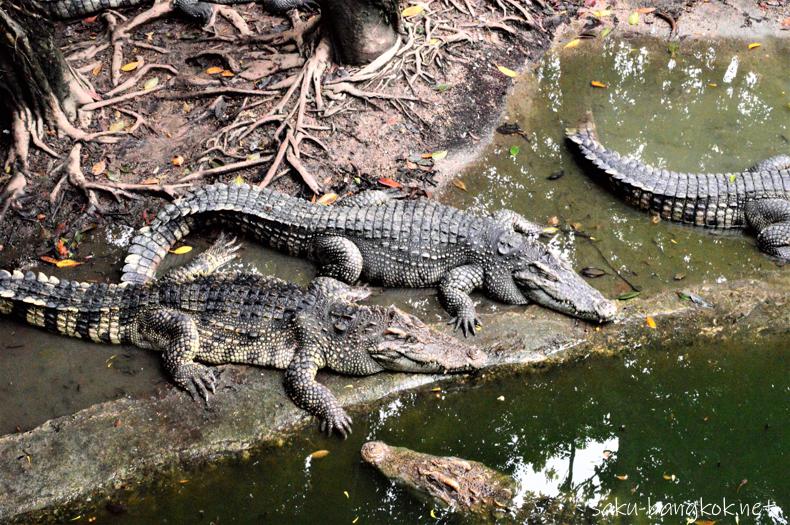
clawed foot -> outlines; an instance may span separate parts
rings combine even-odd
[[[453,325],[453,330],[456,331],[460,328],[465,338],[466,337],[476,335],[476,330],[483,325],[474,315],[466,315],[460,314],[452,319],[446,324]]]
[[[320,428],[322,432],[326,432],[328,436],[331,436],[333,430],[337,430],[345,440],[352,432],[351,426],[352,424],[352,420],[341,407],[335,407],[325,419],[321,421]]]
[[[219,236],[213,244],[205,251],[206,257],[210,257],[216,269],[232,261],[238,256],[237,252],[242,248],[236,237],[230,238],[223,232]]]
[[[184,389],[189,393],[193,400],[197,401],[202,398],[204,402],[208,405],[208,396],[215,393],[218,376],[213,369],[198,363],[188,363],[180,366],[174,375],[174,380],[178,386]]]

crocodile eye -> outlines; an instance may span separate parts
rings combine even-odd
[[[546,280],[556,282],[558,281],[558,277],[547,266],[540,262],[532,262],[529,267],[539,276]]]
[[[334,326],[336,333],[340,334],[344,333],[348,331],[350,325],[349,320],[345,318],[342,318],[337,320],[334,324]]]

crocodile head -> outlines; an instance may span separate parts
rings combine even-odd
[[[607,299],[574,271],[570,264],[533,236],[527,236],[513,232],[507,232],[498,239],[497,251],[510,272],[517,287],[525,299],[568,315],[589,321],[602,323],[612,321],[618,312],[615,303]]]
[[[341,348],[336,349],[335,355],[345,355],[347,360],[352,352],[366,353],[382,370],[422,373],[460,373],[483,368],[487,362],[487,354],[482,350],[463,343],[453,337],[429,327],[418,318],[393,306],[387,307],[375,305],[359,306],[347,303],[341,310],[332,312],[333,322],[333,331],[345,331]],[[342,371],[345,363],[330,363],[334,369]]]

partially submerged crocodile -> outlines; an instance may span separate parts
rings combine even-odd
[[[306,289],[274,278],[250,274],[221,274],[213,271],[232,257],[232,248],[222,240],[191,263],[158,280],[143,284],[88,283],[62,280],[40,274],[0,271],[0,313],[56,333],[103,343],[130,344],[163,352],[164,365],[176,384],[197,398],[215,391],[216,378],[211,368],[201,364],[243,363],[285,369],[285,389],[295,404],[319,418],[329,434],[335,429],[345,436],[350,430],[351,421],[330,391],[314,379],[318,370],[325,367],[348,375],[369,375],[385,370],[427,373],[463,372],[482,367],[488,358],[483,351],[458,343],[453,337],[434,331],[413,316],[394,307],[362,306],[352,303],[368,293],[326,277],[315,278]]]
[[[361,450],[362,458],[389,479],[403,486],[420,497],[474,518],[474,523],[487,522],[542,523],[549,524],[594,522],[594,511],[561,501],[555,498],[542,497],[520,490],[517,482],[511,477],[477,462],[454,457],[435,456],[400,447],[394,447],[380,441],[372,441],[364,444]]]
[[[767,254],[790,261],[790,155],[778,155],[765,160],[745,171],[737,173],[679,173],[647,165],[636,159],[623,157],[603,146],[598,139],[592,115],[589,111],[577,127],[566,130],[567,138],[577,145],[584,156],[605,173],[615,190],[622,195],[629,204],[657,213],[664,219],[711,228],[726,229],[747,227],[757,233],[757,246]]]
[[[439,287],[439,300],[453,318],[452,322],[466,334],[473,334],[478,321],[470,292],[481,288],[490,298],[509,304],[526,304],[532,301],[575,317],[597,322],[606,322],[615,318],[615,303],[606,299],[537,238],[543,228],[508,210],[501,210],[491,216],[481,217],[427,199],[401,200],[392,192],[371,190],[342,200],[334,207],[315,204],[270,190],[242,185],[213,184],[199,188],[161,210],[151,224],[141,229],[133,240],[123,270],[123,281],[144,282],[154,277],[158,266],[174,243],[185,236],[199,222],[216,222],[244,232],[278,250],[317,261],[321,274],[349,283],[362,279],[390,287]]]
[[[121,9],[139,6],[149,2],[146,0],[39,0],[46,14],[56,19],[70,19],[86,17],[108,9]],[[187,17],[205,24],[210,20],[212,12],[212,5],[217,4],[230,5],[234,4],[249,3],[255,0],[172,0],[173,6],[176,10]],[[291,9],[308,5],[314,5],[313,0],[257,0],[263,6],[265,10],[271,13],[283,13]]]

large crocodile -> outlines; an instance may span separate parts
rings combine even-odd
[[[594,510],[555,498],[539,496],[521,489],[515,479],[478,462],[455,457],[435,456],[400,447],[394,447],[380,441],[372,441],[364,444],[361,450],[363,460],[374,467],[386,477],[423,499],[428,499],[437,504],[473,518],[473,523],[485,523],[489,522],[530,524],[591,523],[596,521]]]
[[[369,375],[385,370],[428,373],[461,372],[479,368],[488,360],[484,351],[460,344],[453,337],[432,330],[415,317],[393,307],[355,305],[352,301],[368,293],[323,276],[315,279],[306,289],[280,280],[252,274],[225,274],[212,272],[231,257],[229,247],[221,241],[190,264],[159,280],[143,284],[114,284],[67,281],[39,274],[0,270],[0,313],[61,334],[102,343],[130,344],[163,352],[164,365],[176,384],[196,398],[214,392],[216,379],[212,369],[202,364],[243,363],[285,369],[285,391],[298,406],[318,417],[329,434],[334,428],[344,436],[350,431],[351,421],[329,390],[314,379],[318,370],[324,367],[350,375]]]
[[[438,287],[440,301],[453,318],[452,322],[466,334],[473,334],[479,324],[470,292],[481,288],[490,298],[509,304],[526,304],[531,301],[579,318],[599,322],[611,321],[617,312],[614,303],[606,299],[536,237],[543,229],[510,210],[502,210],[484,218],[427,199],[401,200],[392,192],[372,190],[349,197],[332,206],[314,204],[270,190],[241,185],[214,184],[197,189],[161,210],[149,226],[142,228],[132,242],[123,270],[123,281],[144,282],[154,277],[157,267],[172,245],[194,228],[196,220],[216,221],[244,232],[276,249],[317,261],[321,274],[349,283],[362,279],[390,287]]]
[[[567,138],[577,145],[583,155],[605,174],[615,190],[634,206],[660,214],[663,219],[712,228],[726,229],[747,227],[756,232],[758,247],[767,254],[790,261],[790,155],[780,155],[764,160],[746,171],[735,173],[679,173],[647,165],[636,159],[621,156],[602,145],[597,136],[592,114],[588,112],[577,127],[566,130]]]

